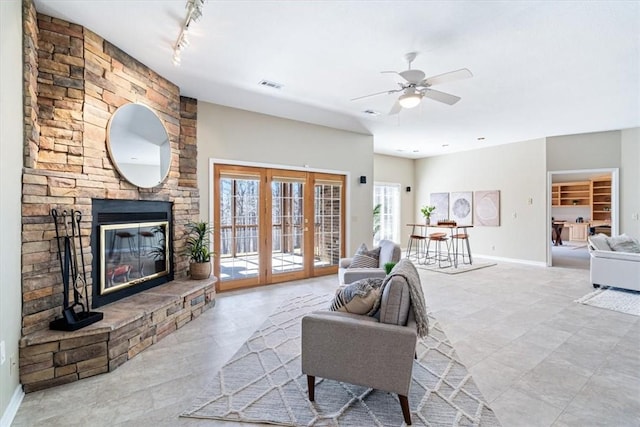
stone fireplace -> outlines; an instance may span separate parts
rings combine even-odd
[[[20,380],[26,392],[63,384],[112,370],[211,307],[215,296],[214,280],[196,281],[186,279],[189,259],[178,256],[185,244],[184,225],[200,218],[196,170],[197,148],[196,144],[197,100],[180,96],[178,87],[95,33],[81,26],[37,13],[32,0],[23,3],[24,93],[24,159],[22,185],[22,325],[20,345]],[[124,180],[110,161],[106,144],[107,122],[116,109],[126,103],[142,103],[154,110],[167,131],[171,153],[170,173],[162,183],[152,188],[139,188]],[[89,285],[99,291],[89,294],[91,305],[104,313],[104,319],[82,329],[70,332],[49,330],[49,323],[62,315],[63,289],[52,209],[82,212],[80,227]],[[102,266],[100,256],[93,253],[94,245],[102,241],[107,255]],[[163,265],[156,266],[154,258],[162,249],[166,252]],[[146,207],[131,210],[129,203]],[[106,211],[97,205],[106,200]],[[150,219],[148,212],[161,215]],[[116,213],[125,215],[114,219]]]

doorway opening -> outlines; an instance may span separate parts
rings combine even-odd
[[[619,199],[618,168],[608,168],[606,169],[593,169],[558,171],[548,172],[548,203],[547,228],[549,236],[547,240],[547,265],[551,266],[582,269],[590,269],[590,256],[588,250],[588,235],[603,233],[610,235],[618,235]]]

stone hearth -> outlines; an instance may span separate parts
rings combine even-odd
[[[197,317],[205,310],[215,305],[215,277],[204,280],[177,280],[145,291],[120,300],[99,309],[104,315],[104,319],[85,328],[72,332],[64,332],[49,330],[42,330],[23,338],[20,343],[20,361],[21,380],[25,392],[30,392],[76,381],[91,376],[112,371],[142,351]]]

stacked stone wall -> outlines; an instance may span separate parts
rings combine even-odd
[[[179,255],[184,246],[184,224],[199,219],[199,197],[196,180],[196,142],[197,100],[180,97],[179,88],[95,33],[81,26],[37,13],[32,0],[25,0],[23,12],[24,86],[24,126],[25,130],[22,213],[22,337],[48,329],[50,321],[61,315],[63,298],[62,283],[54,225],[50,213],[52,209],[80,211],[83,219],[80,226],[88,283],[91,287],[91,199],[140,200],[160,200],[173,202],[174,234],[174,270],[176,279],[185,278],[189,260]],[[170,172],[166,180],[158,186],[150,189],[139,188],[129,183],[120,176],[108,156],[106,131],[109,119],[118,107],[129,102],[142,103],[152,108],[161,119],[169,135],[172,157]]]

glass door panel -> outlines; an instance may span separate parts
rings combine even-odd
[[[223,176],[219,180],[219,224],[220,242],[217,255],[220,263],[219,280],[223,281],[258,278],[260,271],[259,246],[260,200],[260,177]]]
[[[304,209],[305,173],[299,174],[292,173],[291,176],[272,176],[271,181],[271,275],[287,275],[286,280],[304,277],[305,265],[305,220]],[[282,175],[282,171],[277,171],[277,175]],[[301,273],[292,276],[291,273]]]
[[[343,253],[344,244],[343,233],[344,227],[343,196],[343,176],[341,180],[331,181],[316,178],[314,186],[314,269],[316,274],[323,274],[321,270],[337,271],[339,260]]]

